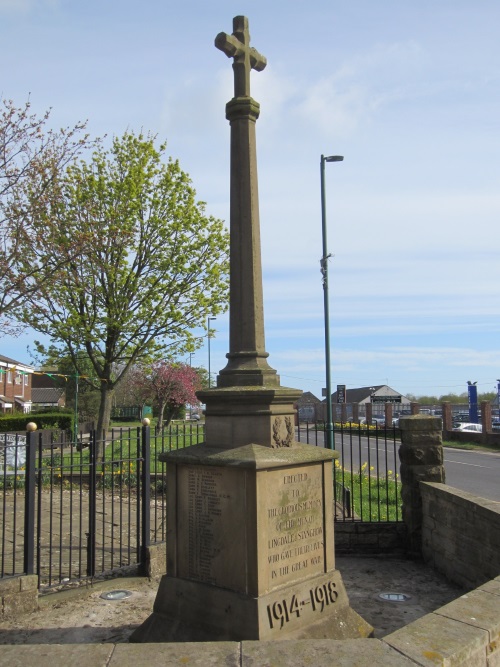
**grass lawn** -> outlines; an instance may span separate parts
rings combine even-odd
[[[488,445],[469,442],[447,441],[443,441],[443,446],[446,447],[465,450],[471,450],[492,452],[496,453],[500,452],[500,448],[497,446],[492,446]]]
[[[335,482],[350,491],[351,505],[355,518],[365,521],[372,521],[376,522],[401,520],[401,485],[398,474],[391,471],[384,477],[377,477],[373,475],[373,466],[369,471],[365,462],[358,473],[354,473],[336,466],[335,473]],[[337,487],[337,499],[339,499],[339,488]]]

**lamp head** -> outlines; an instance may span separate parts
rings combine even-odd
[[[327,162],[337,162],[342,161],[344,160],[344,156],[328,156],[323,159]]]

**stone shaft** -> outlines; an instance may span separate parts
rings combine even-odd
[[[260,105],[250,97],[250,72],[252,68],[259,70],[265,67],[265,58],[249,47],[248,20],[244,17],[235,17],[234,22],[234,32],[232,37],[220,32],[214,44],[230,57],[234,57],[235,87],[235,97],[226,105],[226,115],[231,127],[230,195],[230,344],[227,367],[220,372],[217,382],[218,387],[279,385],[279,380],[274,370],[268,365],[265,347],[261,257],[256,144],[256,121],[259,115]]]

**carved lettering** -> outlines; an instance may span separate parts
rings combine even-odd
[[[269,473],[269,504],[267,508],[268,528],[268,563],[280,562],[280,567],[269,574],[273,586],[320,573],[324,571],[324,515],[322,485],[322,471],[320,466],[305,466],[284,474],[277,471]]]

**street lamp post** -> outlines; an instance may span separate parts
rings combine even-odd
[[[326,211],[325,186],[325,162],[338,162],[344,160],[343,156],[327,156],[321,155],[320,165],[321,185],[321,202],[323,255],[320,261],[324,295],[324,316],[325,338],[326,391],[327,420],[326,427],[326,448],[333,450],[334,448],[332,408],[331,397],[332,393],[331,388],[330,347],[329,316],[328,264],[329,256],[327,246]]]
[[[216,317],[210,317],[209,315],[208,320],[207,332],[208,344],[208,386],[210,389],[211,385],[211,365],[210,344],[211,333],[210,326],[210,322],[216,320]]]

